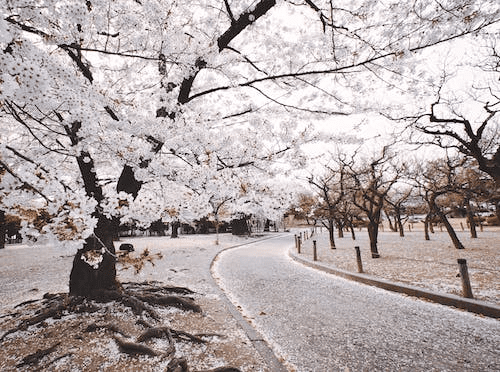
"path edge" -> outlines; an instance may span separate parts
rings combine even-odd
[[[288,250],[288,256],[295,261],[312,268],[353,281],[390,291],[405,294],[410,296],[428,300],[435,303],[464,310],[473,313],[492,318],[500,319],[500,307],[490,303],[478,300],[466,298],[450,294],[439,293],[418,287],[392,282],[366,274],[351,272],[313,261],[299,256],[294,252],[293,247]]]

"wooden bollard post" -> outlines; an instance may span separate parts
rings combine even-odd
[[[316,261],[317,261],[317,249],[316,240],[313,240],[313,260]]]
[[[298,246],[298,252],[300,255],[301,251],[301,240],[302,240],[300,236],[296,239],[298,239],[298,243],[297,248]]]
[[[297,250],[298,248],[298,243],[297,234],[294,234],[295,244]]]
[[[355,246],[356,256],[357,261],[358,273],[363,273],[363,269],[361,257],[360,248],[359,246]]]
[[[462,283],[463,296],[467,298],[473,298],[473,297],[468,271],[466,259],[458,259],[459,270]]]

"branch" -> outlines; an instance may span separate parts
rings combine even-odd
[[[84,64],[83,62],[81,57],[82,57],[80,53],[78,55],[74,53],[73,49],[74,49],[78,50],[78,46],[74,44],[69,45],[65,44],[63,44],[59,45],[59,47],[67,52],[70,57],[76,64],[80,70],[83,75],[92,83],[93,81],[93,77],[88,65]]]
[[[217,39],[217,44],[219,48],[219,52],[228,47],[229,43],[245,29],[259,18],[266,14],[277,2],[274,0],[261,0],[253,9],[242,13],[238,19],[231,23],[230,27]],[[189,76],[184,79],[181,85],[178,97],[178,102],[184,104],[191,101],[190,93],[195,79],[200,70],[206,67],[206,63],[200,56],[195,63],[195,71]]]
[[[44,193],[34,186],[22,180],[22,178],[17,175],[8,165],[1,160],[0,161],[0,168],[2,168],[10,174],[23,185],[23,187],[33,191],[37,194],[38,194],[42,197],[48,202],[46,203],[50,203],[51,201]]]
[[[239,18],[233,22],[229,28],[218,38],[217,43],[220,51],[226,48],[233,39],[237,36],[247,27],[254,22],[259,18],[266,14],[272,7],[276,5],[276,0],[262,0],[252,9],[254,10],[249,10],[241,14]]]
[[[333,68],[286,73],[271,75],[227,86],[221,86],[208,89],[197,93],[190,96],[188,101],[219,91],[227,90],[242,87],[247,87],[253,84],[262,82],[280,80],[290,78],[295,78],[318,75],[335,74],[345,72],[360,67],[365,67],[365,65],[369,64],[389,58],[400,56],[401,51],[397,50],[398,51],[392,51],[369,58],[359,62]],[[450,36],[438,41],[407,49],[411,52],[414,52],[426,49],[430,47],[445,43],[464,36],[473,33],[490,25],[500,22],[500,20],[494,21],[479,26],[473,30],[469,30]]]

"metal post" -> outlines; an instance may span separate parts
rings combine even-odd
[[[473,297],[468,271],[466,259],[457,259],[458,262],[461,280],[462,280],[462,284],[463,296],[467,298],[473,298]]]
[[[313,240],[313,260],[316,261],[317,261],[317,249],[316,240]]]
[[[360,248],[359,246],[355,246],[356,256],[357,261],[358,273],[363,273],[363,269],[361,257]]]

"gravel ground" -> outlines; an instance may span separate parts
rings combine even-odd
[[[293,242],[293,237],[282,237],[223,252],[214,266],[214,273],[219,283],[241,309],[243,313],[275,348],[276,353],[288,362],[290,370],[303,371],[494,371],[500,370],[500,324],[498,320],[486,318],[352,282],[308,268],[294,262],[286,254]]]

